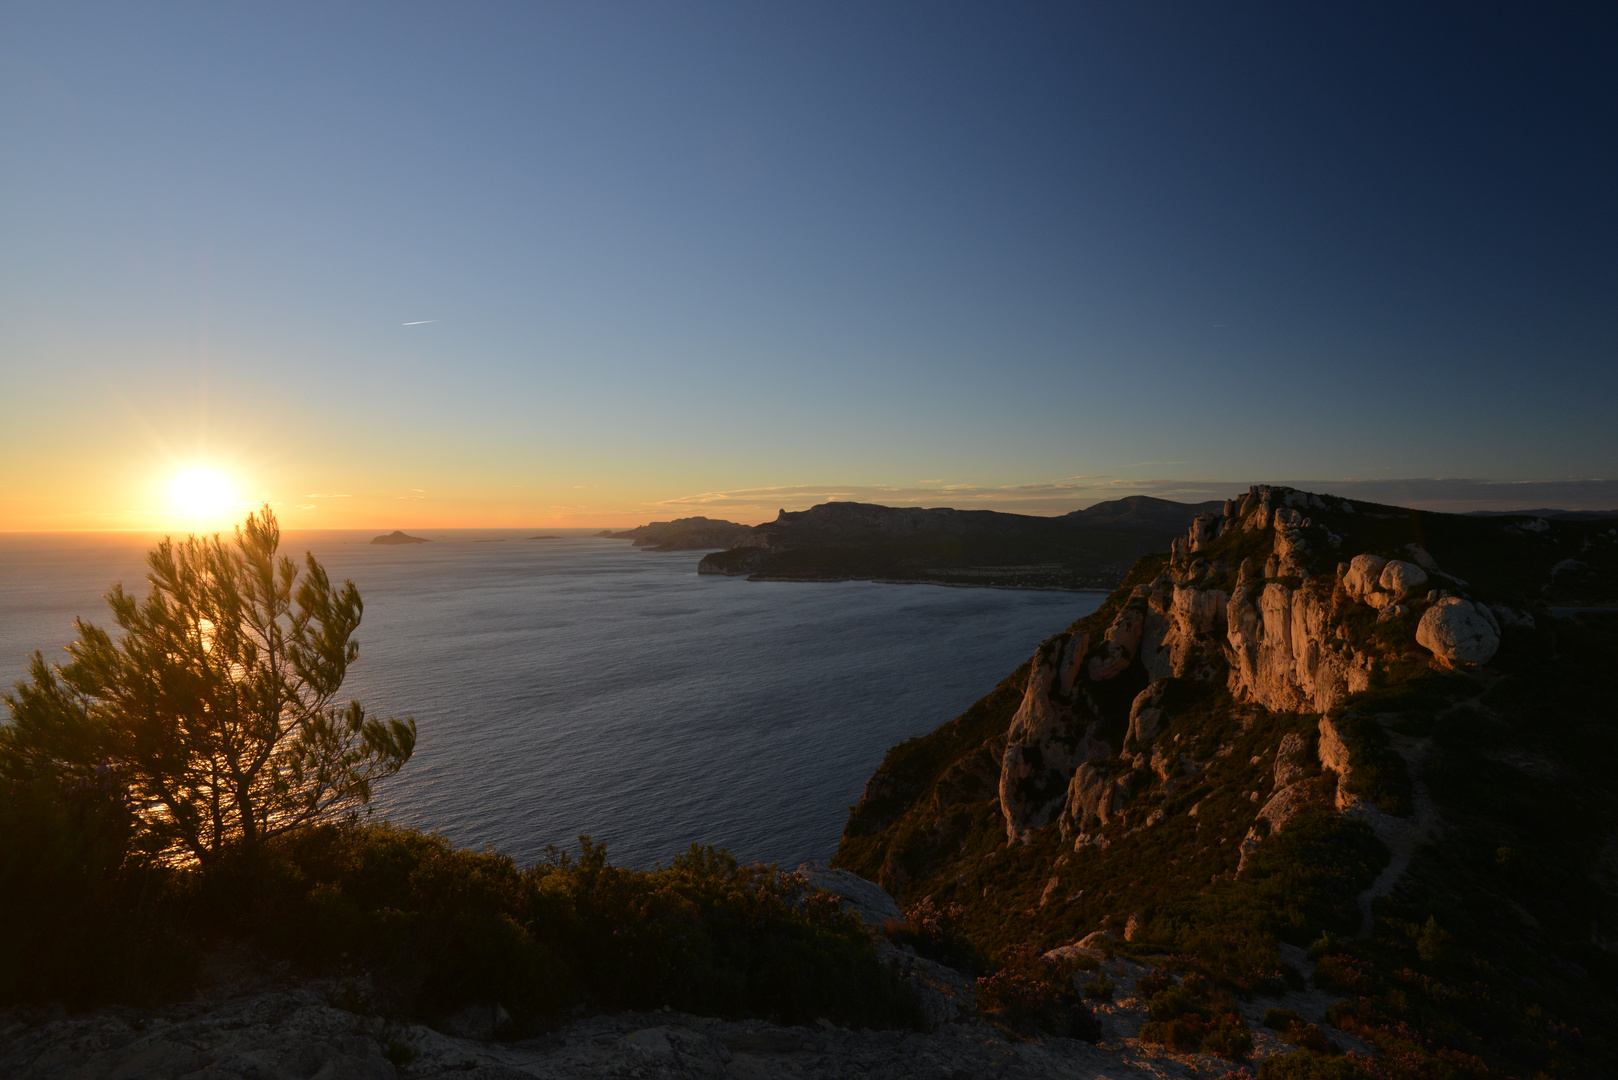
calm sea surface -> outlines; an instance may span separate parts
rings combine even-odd
[[[576,535],[533,541],[513,532],[427,533],[435,542],[405,547],[370,546],[367,534],[287,534],[283,551],[313,550],[334,578],[354,579],[365,602],[361,657],[344,688],[376,714],[414,715],[420,727],[416,754],[401,774],[377,787],[376,813],[395,822],[440,831],[459,844],[492,845],[524,862],[585,832],[606,842],[613,862],[642,867],[666,860],[695,841],[728,847],[743,859],[795,863],[832,854],[851,804],[889,746],[955,717],[1029,656],[1037,643],[1099,606],[1104,594],[1007,591],[864,583],[769,583],[696,575],[700,552],[648,553],[621,542]],[[76,614],[110,626],[101,596],[115,580],[144,594],[143,557],[149,538],[0,536],[0,686],[16,682],[34,648],[59,658]]]

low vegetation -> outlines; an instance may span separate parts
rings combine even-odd
[[[878,959],[871,936],[832,899],[767,866],[740,866],[728,853],[695,847],[666,866],[642,873],[609,864],[604,847],[583,838],[577,856],[555,851],[534,866],[520,867],[503,854],[457,849],[440,837],[383,825],[343,824],[305,828],[204,866],[168,868],[131,848],[129,818],[104,790],[52,790],[36,785],[0,787],[0,865],[8,882],[29,882],[29,888],[0,891],[0,920],[32,931],[0,938],[0,1002],[59,1000],[75,1005],[159,1000],[188,990],[208,949],[223,939],[246,942],[309,973],[372,972],[384,1010],[435,1020],[473,1003],[501,1003],[515,1016],[514,1033],[541,1028],[575,1006],[611,1010],[671,1007],[699,1014],[767,1017],[793,1023],[825,1018],[855,1026],[912,1027],[921,1023],[916,1000]]]

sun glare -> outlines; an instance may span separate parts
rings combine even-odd
[[[230,480],[216,469],[200,467],[186,470],[175,477],[170,484],[170,495],[174,510],[189,517],[212,518],[222,516],[234,509],[238,501]]]

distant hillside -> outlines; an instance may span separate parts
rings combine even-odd
[[[603,538],[632,540],[634,546],[656,551],[697,550],[721,549],[730,547],[751,531],[752,527],[724,520],[697,516],[665,522],[655,522],[625,531],[604,530],[596,535]]]
[[[1222,503],[1184,504],[1141,496],[1103,503],[1057,518],[949,508],[899,508],[852,502],[825,503],[800,512],[781,511],[777,519],[749,530],[731,549],[704,557],[698,571],[761,580],[877,580],[1021,588],[1070,589],[1114,587],[1140,555],[1166,547],[1173,536],[1183,533],[1197,514],[1217,510]]]
[[[1470,512],[1465,516],[1484,516],[1489,517],[1520,516],[1533,517],[1554,520],[1575,520],[1586,521],[1608,519],[1618,519],[1618,509],[1593,511],[1589,510],[1569,510],[1546,508],[1518,511],[1501,511],[1487,510]]]

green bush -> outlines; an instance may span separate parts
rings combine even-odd
[[[1294,1010],[1278,1008],[1267,1008],[1262,1019],[1265,1027],[1276,1031],[1285,1032],[1295,1025],[1300,1025],[1304,1023],[1302,1019]]]
[[[1243,1060],[1251,1053],[1253,1045],[1251,1035],[1233,999],[1219,994],[1211,1001],[1183,985],[1171,986],[1153,992],[1148,1003],[1148,1022],[1140,1029],[1142,1041],[1189,1051],[1197,1050],[1231,1060]]]

